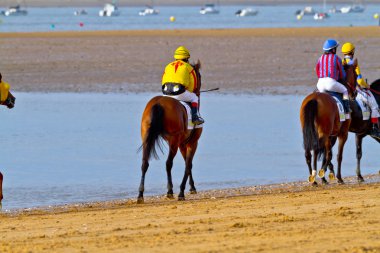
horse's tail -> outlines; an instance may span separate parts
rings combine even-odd
[[[317,100],[312,99],[314,100],[311,100],[303,107],[302,116],[304,124],[303,130],[303,143],[305,151],[309,151],[313,150],[318,151],[318,158],[320,158],[324,152],[324,148],[320,148],[318,134],[315,127],[315,120],[317,115],[318,109],[318,104]]]
[[[143,149],[143,152],[147,154],[147,159],[149,160],[152,155],[155,159],[159,158],[157,153],[156,146],[158,146],[162,153],[162,137],[165,133],[164,126],[164,109],[160,104],[156,104],[152,106],[150,114],[150,125],[148,128],[147,133],[144,140],[142,145],[139,150]]]

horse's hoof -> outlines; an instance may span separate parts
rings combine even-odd
[[[365,181],[363,177],[362,176],[358,176],[357,180],[358,180],[359,183],[363,183]]]
[[[342,184],[341,185],[345,184],[343,180],[342,179],[338,179],[338,184]]]
[[[197,193],[196,189],[190,189],[190,194],[197,194]]]
[[[315,176],[314,175],[310,175],[308,179],[308,182],[313,184],[315,181]]]
[[[318,184],[315,180],[311,185],[311,186],[316,187],[318,186]]]
[[[168,199],[174,199],[174,195],[172,193],[168,193],[167,196]]]
[[[178,196],[178,201],[184,201],[185,199],[185,197],[183,196]]]
[[[336,179],[335,174],[333,173],[329,173],[329,180],[331,181],[335,181]]]
[[[322,184],[327,185],[329,184],[327,180],[323,177],[322,179],[321,177],[322,183]]]
[[[137,202],[137,204],[143,204],[144,202],[144,198],[142,197],[138,197]]]
[[[318,173],[319,178],[323,178],[325,175],[325,170],[321,169]]]

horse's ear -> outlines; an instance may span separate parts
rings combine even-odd
[[[198,70],[202,69],[201,68],[201,63],[199,59],[197,61]]]

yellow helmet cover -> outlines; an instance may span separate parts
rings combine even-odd
[[[182,60],[185,59],[190,58],[190,54],[188,49],[186,47],[182,46],[178,47],[175,51],[174,55],[174,59],[178,60]]]
[[[342,53],[346,55],[346,54],[350,54],[354,52],[355,48],[355,46],[351,43],[348,42],[348,43],[343,44],[342,49]]]

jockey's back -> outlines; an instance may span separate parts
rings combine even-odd
[[[336,54],[330,53],[324,53],[318,60],[316,67],[316,73],[319,79],[320,78],[324,78],[329,77],[335,80],[341,80],[345,78],[345,72],[342,65],[342,61]]]
[[[163,74],[162,81],[162,85],[169,83],[178,84],[180,84],[184,86],[189,92],[193,92],[197,86],[197,79],[195,71],[192,66],[188,63],[181,60],[175,60],[167,65]]]

